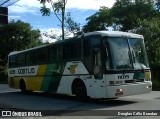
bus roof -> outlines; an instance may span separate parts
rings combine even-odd
[[[123,37],[134,38],[138,38],[143,39],[143,36],[141,35],[127,32],[117,31],[95,31],[91,32],[85,33],[83,35],[85,36],[98,35],[112,37]],[[74,39],[74,36],[73,38],[62,40],[64,41],[57,41],[53,43],[49,44],[42,45],[37,47],[32,48],[20,51],[14,51],[8,54],[11,55],[12,55],[24,52],[29,51],[36,49],[42,48],[43,47],[50,46],[54,44],[57,44],[62,43],[67,41],[71,41],[69,40]],[[80,38],[82,35],[77,36]]]
[[[119,31],[92,31],[94,32],[84,33],[84,36],[97,35],[95,34],[103,36],[116,37],[123,37],[136,38],[143,38],[143,36],[141,35],[132,33]]]
[[[40,48],[45,47],[49,44],[45,44],[43,45],[31,48],[25,50],[19,51],[14,51],[9,53],[9,57],[11,55],[17,54],[22,52],[29,51]]]

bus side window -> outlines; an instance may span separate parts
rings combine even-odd
[[[17,56],[16,59],[16,65],[19,66],[24,66],[25,64],[25,55],[23,54],[21,54]]]
[[[49,55],[48,53],[49,57],[49,62],[52,63],[55,61],[57,61],[58,58],[57,47],[52,47],[50,48],[49,49]]]
[[[90,51],[91,47],[90,44],[90,40],[89,39],[85,39],[84,42],[84,52],[83,50],[84,57],[89,57],[90,55]]]
[[[93,74],[93,62],[92,58],[91,51],[90,39],[89,38],[85,38],[83,42],[83,52],[84,60],[83,58],[85,66],[90,73]]]
[[[16,56],[10,56],[9,59],[9,67],[15,67],[16,65]]]
[[[72,43],[71,46],[71,58],[80,58],[81,56],[81,42],[80,41],[78,42]]]
[[[26,56],[26,64],[27,66],[32,65],[33,65],[33,61],[34,61],[33,57],[33,53],[31,52],[32,53],[27,53]]]
[[[58,61],[61,61],[63,57],[63,47],[62,46],[58,46],[57,49],[58,52],[57,57]]]
[[[35,57],[35,62],[38,64],[43,64],[47,63],[47,51],[49,50],[45,49],[41,49],[37,51],[36,50]]]
[[[71,48],[70,44],[65,44],[63,47],[63,59],[70,59],[71,57]]]

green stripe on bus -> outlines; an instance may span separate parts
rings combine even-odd
[[[55,92],[57,92],[58,87],[61,79],[64,68],[64,64],[48,64],[46,68],[46,69],[43,80],[41,88],[42,91]]]

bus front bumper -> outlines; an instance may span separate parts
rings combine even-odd
[[[142,94],[151,92],[152,88],[152,82],[145,82],[141,83],[136,83],[132,84],[118,85],[108,86],[107,91],[107,98],[113,98],[125,96],[134,95]]]

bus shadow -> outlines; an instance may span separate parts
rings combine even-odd
[[[119,99],[89,99],[85,100],[79,99],[74,96],[69,96],[67,95],[50,93],[38,92],[23,94],[20,92],[7,92],[5,93],[1,93],[0,96],[1,98],[5,97],[8,103],[9,102],[10,102],[9,105],[11,105],[12,109],[14,106],[14,109],[33,110],[38,110],[42,111],[44,115],[50,116],[57,115],[70,115],[70,116],[74,115],[81,116],[79,115],[91,116],[98,115],[100,116],[104,114],[109,113],[108,111],[112,111],[110,109],[114,110],[114,106],[116,111],[116,107],[132,105],[133,104],[138,103],[138,102],[130,100],[122,100],[118,98]],[[21,102],[26,102],[24,104],[22,103],[21,105]],[[98,111],[102,109],[104,111]],[[1,104],[1,100],[0,98],[0,102]],[[14,99],[11,98],[15,97],[14,98]],[[10,104],[15,104],[13,105]]]
[[[84,103],[91,104],[95,104],[100,105],[106,107],[106,106],[109,107],[119,106],[133,104],[138,102],[135,101],[131,101],[121,100],[120,98],[114,99],[97,99],[93,98],[87,99],[80,99],[75,96],[73,96],[62,94],[53,93],[39,92],[30,92],[26,94],[22,94],[21,92],[17,92],[17,94],[24,95],[30,95],[39,97],[43,97],[48,98],[61,100],[70,101],[83,103],[86,104]]]

